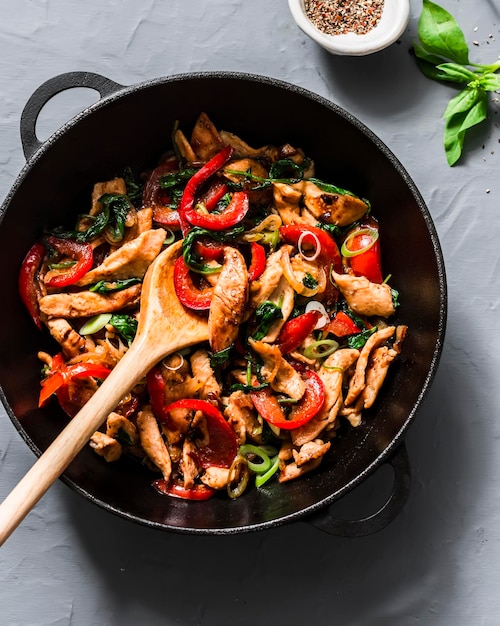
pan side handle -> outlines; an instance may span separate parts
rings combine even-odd
[[[352,538],[366,536],[382,530],[396,518],[403,508],[408,498],[411,484],[411,471],[406,447],[404,443],[387,459],[386,463],[392,466],[394,473],[393,489],[387,500],[377,512],[363,519],[337,519],[332,512],[335,502],[327,508],[311,515],[304,520],[321,530],[333,535]]]
[[[36,122],[41,111],[50,99],[63,91],[74,88],[87,88],[94,89],[103,98],[123,88],[123,86],[101,75],[91,72],[75,71],[58,75],[48,80],[38,87],[28,100],[22,112],[20,123],[20,132],[23,151],[27,161],[41,147],[42,143],[36,136]]]

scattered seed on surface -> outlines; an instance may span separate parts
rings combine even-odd
[[[374,28],[378,23],[382,15],[385,0],[305,0],[306,15],[317,28],[328,35],[336,35],[350,33],[365,34]]]

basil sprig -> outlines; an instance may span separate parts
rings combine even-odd
[[[414,43],[414,50],[418,66],[425,76],[433,80],[455,83],[464,87],[448,104],[443,116],[445,120],[444,147],[448,163],[451,167],[460,159],[463,149],[466,131],[487,119],[489,93],[500,89],[500,77],[496,73],[500,68],[500,61],[487,65],[474,64],[469,59],[469,49],[463,33],[453,16],[446,10],[429,0],[423,0],[423,8],[419,19],[418,30],[419,43]]]

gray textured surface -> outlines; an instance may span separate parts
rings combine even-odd
[[[125,522],[85,502],[59,482],[54,486],[0,551],[0,626],[186,625],[263,624],[342,624],[346,626],[492,626],[500,623],[498,564],[500,560],[500,443],[498,370],[500,366],[498,241],[500,196],[498,106],[492,105],[490,124],[472,135],[464,161],[453,170],[446,165],[442,144],[442,113],[454,90],[422,78],[408,52],[415,35],[421,2],[413,1],[411,23],[400,43],[370,58],[331,58],[304,37],[292,20],[285,2],[222,0],[107,0],[0,0],[0,193],[3,199],[24,163],[19,140],[19,115],[28,97],[42,81],[64,71],[83,70],[98,72],[124,85],[159,76],[195,70],[237,70],[268,75],[301,85],[335,101],[358,117],[386,142],[413,177],[431,211],[443,246],[449,286],[449,322],[444,354],[434,385],[407,438],[414,478],[409,503],[395,522],[379,534],[358,540],[331,537],[303,523],[261,533],[226,538],[192,537],[160,533]],[[492,62],[500,51],[500,0],[441,0],[462,24],[475,61]],[[33,456],[0,409],[0,499],[33,463]],[[77,90],[57,97],[45,109],[37,129],[42,140],[96,97],[90,92]],[[376,503],[388,480],[382,471],[342,506],[358,510],[360,500]]]

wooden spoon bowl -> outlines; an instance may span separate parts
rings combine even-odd
[[[183,242],[176,242],[162,252],[150,266],[144,280],[141,297],[139,325],[136,336],[129,349],[97,391],[36,462],[24,477],[0,505],[0,546],[7,539],[32,508],[61,474],[124,396],[136,385],[157,362],[176,351],[208,339],[208,325],[205,319],[184,308],[176,296],[173,281],[173,267]]]

